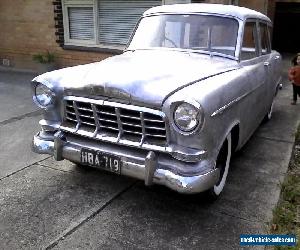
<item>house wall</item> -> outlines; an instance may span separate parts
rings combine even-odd
[[[239,0],[239,6],[241,6],[256,10],[265,14],[267,13],[267,7],[268,1],[266,0],[250,0],[252,1],[246,0]]]
[[[62,49],[56,41],[55,28],[53,0],[0,0],[0,23],[1,27],[0,44],[0,65],[3,65],[3,59],[9,59],[11,67],[32,70],[38,70],[39,64],[32,61],[32,56],[37,53],[41,53],[47,51],[53,52],[56,56],[56,60],[59,67],[69,66],[101,60],[113,55],[109,53],[101,53],[82,51],[66,50]]]
[[[33,54],[49,51],[55,54],[57,66],[60,67],[70,66],[102,60],[114,54],[111,52],[99,52],[71,50],[63,49],[56,40],[59,40],[58,28],[56,27],[54,9],[58,7],[53,5],[53,2],[59,2],[59,0],[0,0],[0,23],[1,27],[0,44],[0,66],[8,62],[2,59],[8,59],[11,67],[37,71],[40,65],[32,60]],[[228,4],[233,3],[260,11],[273,17],[276,0],[208,0],[204,2]]]

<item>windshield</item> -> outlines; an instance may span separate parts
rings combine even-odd
[[[192,14],[188,15],[170,14],[164,14],[166,15],[161,15],[145,17],[141,20],[133,38],[128,48],[130,50],[155,48],[156,47],[173,48],[188,49],[197,51],[212,52],[220,53],[232,56],[235,56],[235,52],[238,30],[238,23],[235,19],[231,18],[208,15],[200,15]]]

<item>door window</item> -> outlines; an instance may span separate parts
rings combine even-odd
[[[267,24],[261,23],[260,24],[260,28],[261,44],[261,54],[264,55],[269,54],[271,53],[271,49],[270,38]]]
[[[245,24],[244,31],[243,42],[242,46],[241,55],[241,60],[248,60],[254,58],[258,56],[257,36],[256,22],[248,22]]]

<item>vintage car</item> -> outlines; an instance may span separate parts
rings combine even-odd
[[[33,101],[43,110],[43,118],[40,122],[41,130],[33,139],[32,149],[37,153],[53,155],[57,161],[65,159],[80,165],[86,165],[143,180],[145,185],[160,184],[182,193],[195,193],[206,191],[216,198],[223,190],[228,172],[232,153],[242,147],[263,120],[271,118],[274,99],[280,84],[281,55],[271,49],[270,32],[272,25],[270,19],[261,13],[245,8],[229,5],[207,4],[181,4],[155,7],[146,11],[141,18],[127,47],[123,53],[95,63],[66,68],[43,74],[32,79]]]

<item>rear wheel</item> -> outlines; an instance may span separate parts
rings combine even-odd
[[[226,138],[221,148],[216,161],[216,168],[218,168],[220,172],[220,174],[219,178],[217,182],[208,192],[209,196],[214,199],[218,198],[222,191],[223,191],[226,181],[228,173],[231,157],[232,142],[231,139],[231,133],[229,133]]]

